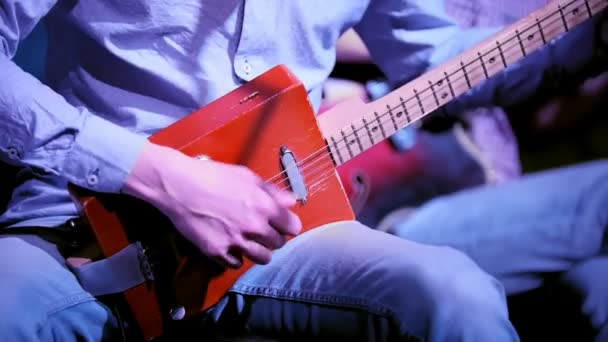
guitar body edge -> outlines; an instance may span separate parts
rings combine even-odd
[[[302,220],[303,232],[328,223],[354,219],[354,215],[330,154],[304,87],[298,79],[284,66],[277,66],[199,110],[185,117],[150,137],[152,142],[174,148],[192,157],[203,155],[213,160],[247,166],[266,180],[283,173],[280,157],[282,148],[287,147],[299,162],[312,155],[300,168],[305,180],[309,195],[305,204],[299,202],[293,210]],[[105,257],[111,256],[135,241],[142,241],[152,253],[152,266],[163,270],[158,280],[140,285],[125,291],[125,299],[145,339],[151,340],[163,335],[170,321],[169,312],[176,307],[185,307],[187,318],[207,309],[217,302],[252,264],[248,259],[239,270],[222,270],[195,252],[194,248],[178,234],[168,221],[153,208],[118,195],[93,194],[79,189],[71,189],[82,209],[82,213],[95,235]],[[282,175],[274,182],[283,188],[289,183]]]

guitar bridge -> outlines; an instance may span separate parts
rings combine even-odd
[[[281,162],[283,169],[286,174],[286,177],[293,192],[296,194],[297,200],[304,204],[307,202],[308,191],[305,182],[303,175],[300,170],[296,160],[295,155],[285,146],[281,146]]]

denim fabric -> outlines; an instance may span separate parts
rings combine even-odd
[[[235,285],[232,291],[205,315],[204,335],[214,330],[287,338],[380,341],[405,339],[413,336],[430,341],[517,341],[518,337],[509,321],[503,289],[497,281],[483,272],[466,255],[451,248],[428,246],[406,241],[368,228],[356,222],[340,222],[315,229],[295,238],[275,253],[271,264],[251,268]],[[110,340],[117,332],[116,321],[107,308],[82,290],[51,244],[4,236],[0,241],[0,302],[0,330],[3,338],[9,341],[51,340],[64,341],[82,340],[93,341]]]
[[[608,311],[608,273],[606,273],[608,248],[606,229],[608,225],[608,161],[595,161],[532,174],[500,185],[480,187],[433,200],[402,219],[390,218],[394,224],[387,231],[400,237],[423,243],[453,247],[467,254],[484,270],[495,277],[504,285],[507,294],[514,294],[540,287],[548,274],[562,273],[564,281],[580,291],[586,297],[583,312],[588,315],[596,328],[606,331]]]
[[[35,236],[25,236],[1,235],[0,240],[0,334],[2,341],[89,341],[116,340],[118,336],[117,321],[109,309],[82,289],[74,275],[68,269],[56,246]]]
[[[340,222],[322,227],[297,237],[276,253],[269,265],[252,267],[235,285],[231,293],[209,314],[214,322],[239,322],[247,332],[287,337],[294,332],[300,337],[351,340],[382,341],[415,337],[431,341],[507,341],[519,340],[509,321],[502,290],[496,281],[482,272],[464,255],[450,248],[427,246],[407,241],[373,230],[356,222]]]

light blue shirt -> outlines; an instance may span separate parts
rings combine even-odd
[[[373,58],[392,83],[398,83],[411,78],[489,35],[493,30],[460,31],[443,13],[443,1],[423,0],[245,0],[131,0],[41,1],[0,0],[0,155],[3,161],[23,167],[19,184],[0,223],[4,225],[55,225],[79,214],[66,189],[67,182],[101,192],[119,192],[148,136],[277,65],[284,64],[296,74],[308,89],[313,105],[318,106],[321,99],[321,87],[335,64],[335,43],[343,32],[353,26],[368,46]],[[20,43],[44,16],[49,34],[46,85],[23,71],[11,61]]]

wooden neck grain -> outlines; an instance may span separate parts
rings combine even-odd
[[[337,165],[344,163],[403,128],[432,112],[537,50],[582,23],[601,12],[608,6],[608,0],[561,0],[553,1],[472,48],[379,99],[368,104],[361,103],[355,108],[349,108],[350,116],[347,124],[335,125],[325,132],[329,149]]]

